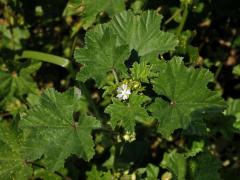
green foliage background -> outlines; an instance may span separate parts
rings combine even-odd
[[[240,67],[239,63],[240,33],[240,2],[232,0],[174,0],[170,1],[158,0],[71,0],[67,1],[47,0],[0,0],[0,179],[50,179],[122,179],[203,180],[236,179],[240,178],[240,135]],[[129,99],[125,101],[118,100],[116,89],[124,83],[132,90]]]

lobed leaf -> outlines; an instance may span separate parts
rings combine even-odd
[[[135,15],[130,11],[125,11],[120,13],[113,17],[112,21],[110,22],[110,26],[118,36],[118,40],[120,45],[128,44],[131,51],[133,49],[137,51],[140,56],[148,55],[149,54],[154,53],[156,54],[163,53],[174,50],[178,42],[175,36],[171,33],[160,31],[160,25],[162,20],[162,16],[157,15],[154,11],[146,11],[139,15]]]
[[[32,76],[31,75],[33,74],[40,68],[41,64],[42,63],[34,63],[29,66],[21,69],[18,74],[15,72],[11,73],[3,71],[0,70],[0,83],[1,81],[0,88],[0,106],[4,105],[8,100],[15,96],[16,97],[20,97],[26,94],[31,93],[37,93],[37,86],[33,80]]]
[[[110,104],[105,110],[105,112],[111,115],[111,119],[110,121],[113,128],[114,128],[118,125],[124,127],[126,131],[133,132],[134,132],[136,123],[136,121],[143,122],[147,122],[150,118],[146,110],[146,108],[142,107],[142,104],[150,100],[147,96],[132,94],[129,98],[129,102],[121,102],[121,101],[117,99],[113,99],[113,104]]]
[[[176,152],[177,151],[173,151],[170,153],[165,153],[163,159],[161,163],[161,166],[164,168],[166,168],[172,172],[174,176],[174,179],[179,180],[185,180],[187,163],[186,161],[187,159],[184,155]]]
[[[127,71],[127,68],[124,63],[128,58],[133,48],[141,56],[147,56],[156,57],[160,53],[164,53],[173,50],[177,44],[177,40],[173,34],[160,31],[161,16],[157,15],[154,11],[149,11],[145,12],[141,15],[135,15],[129,11],[125,11],[113,17],[113,19],[108,23],[103,25],[99,25],[86,33],[85,42],[85,48],[76,49],[74,56],[77,62],[83,64],[83,67],[77,77],[78,80],[85,81],[88,79],[93,78],[96,82],[98,86],[102,86],[104,80],[107,74],[113,70],[117,71],[118,75],[125,75]]]
[[[124,0],[70,0],[67,5],[63,13],[64,16],[75,15],[80,15],[81,17],[81,21],[82,25],[84,28],[85,29],[89,28],[96,20],[98,14],[105,12],[110,16],[112,16],[117,13],[122,11],[125,10],[125,5]]]
[[[219,174],[218,170],[220,169],[221,165],[220,161],[215,158],[212,156],[206,153],[201,153],[201,154],[197,156],[189,161],[190,173],[190,179],[193,180],[201,180],[206,179],[217,180],[221,180],[220,174]]]
[[[23,139],[20,133],[17,133],[17,131],[7,123],[1,122],[0,125],[0,179],[9,180],[16,179],[23,180],[27,179],[31,177],[32,171],[31,164],[27,163],[26,155],[25,152],[25,148],[22,143]]]
[[[154,65],[150,65],[145,62],[137,63],[135,62],[132,67],[133,68],[130,68],[132,79],[135,80],[142,82],[147,82],[145,83],[149,82],[149,79],[157,75],[152,72],[153,66]]]
[[[44,93],[40,99],[40,104],[35,106],[27,112],[27,116],[23,117],[19,125],[22,130],[23,130],[27,140],[25,141],[26,146],[36,149],[29,154],[29,158],[36,159],[44,155],[46,165],[52,172],[64,166],[64,160],[68,157],[73,154],[77,155],[77,156],[86,160],[90,160],[94,154],[94,143],[92,139],[91,133],[94,128],[99,127],[99,122],[93,117],[82,114],[78,117],[74,117],[74,113],[78,111],[78,104],[79,99],[73,95],[71,91],[68,91],[62,94],[52,89],[47,89]]]
[[[150,110],[159,123],[158,130],[164,137],[168,137],[176,129],[182,128],[186,129],[192,121],[200,121],[199,113],[194,112],[201,110],[201,113],[205,113],[207,111],[221,111],[225,106],[224,100],[216,92],[208,90],[207,85],[213,78],[212,74],[208,70],[204,69],[197,69],[189,68],[185,67],[183,61],[179,58],[175,58],[167,63],[162,61],[159,65],[160,70],[159,77],[152,80],[153,86],[154,91],[158,94],[165,97],[164,99],[160,98],[156,98],[155,102],[150,106]]]
[[[159,169],[157,166],[151,164],[148,164],[147,168],[146,166],[146,173],[147,175],[146,180],[151,180],[158,179]]]
[[[114,178],[113,175],[112,176],[110,172],[105,172],[97,170],[96,166],[93,166],[91,170],[92,171],[88,171],[86,172],[87,180],[99,180],[97,179],[106,180],[112,179]]]
[[[125,8],[124,0],[84,0],[83,3],[83,5],[85,9],[82,16],[83,20],[83,27],[86,28],[87,28],[95,22],[96,18],[97,15],[102,12],[106,12],[107,14],[111,16],[116,14],[117,13],[122,11],[126,9]]]
[[[93,78],[100,87],[107,74],[113,70],[119,73],[123,73],[127,70],[125,64],[124,66],[124,62],[130,54],[126,45],[121,46],[117,46],[116,40],[117,42],[116,36],[111,33],[109,29],[105,29],[101,26],[97,26],[94,30],[89,31],[86,35],[85,40],[86,44],[85,48],[77,49],[74,56],[77,61],[78,62],[84,65],[77,77],[80,81],[85,81],[88,79]]]
[[[228,103],[227,101],[228,106],[225,112],[225,115],[229,116],[233,116],[235,118],[234,121],[234,125],[233,123],[234,128],[238,129],[239,131],[240,127],[240,99],[234,99],[236,100],[230,99],[229,98]]]

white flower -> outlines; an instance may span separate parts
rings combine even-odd
[[[117,88],[118,95],[116,97],[120,99],[124,100],[128,99],[130,94],[131,94],[131,92],[127,85],[126,84],[122,84],[121,86]]]
[[[134,142],[132,141],[136,140],[136,136],[135,132],[131,133],[128,131],[123,135],[123,139],[128,142]]]

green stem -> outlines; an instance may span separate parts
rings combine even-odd
[[[86,98],[90,106],[93,111],[93,112],[97,119],[102,119],[98,109],[96,105],[93,101],[91,97],[91,95],[89,91],[83,82],[77,82],[73,84],[77,85],[80,88],[83,94]],[[71,56],[72,58],[76,45],[76,41],[77,43],[78,36],[75,35],[72,46],[71,51]],[[69,72],[73,72],[72,76],[75,80],[75,76],[76,74],[74,70]],[[73,60],[74,62],[74,59]]]
[[[93,111],[97,119],[101,119],[101,117],[97,107],[93,101],[89,92],[87,88],[83,82],[79,82],[78,85],[80,88],[83,94],[86,98],[89,103],[89,104]]]
[[[219,76],[221,71],[223,67],[223,63],[221,63],[218,68],[216,72],[214,77],[215,79],[216,82],[218,77]]]
[[[117,84],[119,84],[119,80],[116,72],[115,69],[112,69],[112,72],[114,76],[116,83]]]
[[[171,17],[166,20],[164,24],[166,25],[167,24],[171,22],[176,16],[180,14],[181,10],[182,9],[177,9]]]
[[[68,59],[64,58],[63,58],[59,56],[54,55],[40,52],[37,51],[25,50],[20,57],[17,58],[20,59],[26,58],[38,60],[51,63],[58,65],[65,68],[68,68],[69,64],[70,66],[70,61]]]
[[[112,135],[118,135],[118,132],[111,130],[113,129],[105,124],[101,124],[103,125],[99,128],[97,128],[95,129],[101,132],[110,133]]]
[[[74,37],[71,49],[70,57],[72,58],[72,56],[73,56],[76,45],[78,37],[79,36],[74,35],[76,36]]]
[[[44,166],[34,162],[30,161],[26,162],[29,163],[33,166],[35,166],[46,170],[47,168]],[[67,178],[59,172],[58,171],[54,171],[54,173],[64,179]]]
[[[188,13],[188,5],[183,5],[184,7],[183,16],[181,21],[178,27],[177,31],[177,35],[179,36],[183,29],[187,19]]]

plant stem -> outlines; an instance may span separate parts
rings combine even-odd
[[[184,4],[186,5],[182,5],[184,6],[183,15],[182,19],[178,27],[177,31],[177,35],[179,36],[183,29],[187,19],[188,13],[188,5]]]
[[[114,76],[116,83],[117,84],[119,84],[119,80],[116,72],[115,69],[112,69],[112,72]]]
[[[171,22],[176,16],[180,14],[181,10],[182,9],[177,9],[171,17],[167,19],[164,23],[165,25]]]
[[[63,58],[59,56],[54,55],[40,52],[37,51],[25,50],[20,57],[17,58],[20,59],[26,58],[38,60],[51,63],[58,65],[65,68],[68,68],[69,64],[70,66],[70,61],[68,59],[64,58]]]
[[[102,119],[100,114],[96,105],[93,101],[91,97],[91,95],[89,91],[83,82],[78,82],[77,80],[74,84],[80,88],[83,94],[86,98],[89,104],[93,111],[93,112],[97,119]],[[76,46],[76,41],[77,43],[78,36],[75,35],[72,46],[71,51],[71,57],[72,57]],[[75,78],[76,73],[73,69],[72,71],[69,72],[73,72],[72,75],[72,76],[75,80],[76,76]],[[74,62],[74,59],[72,58],[72,62]]]
[[[78,36],[75,35],[73,41],[71,49],[70,58],[74,59],[71,57],[73,56],[76,45],[78,37]]]
[[[31,165],[34,166],[44,169],[46,169],[46,167],[42,165],[35,163],[37,162],[28,161],[27,163],[33,164]],[[54,173],[64,179],[65,178],[67,178],[59,172],[57,171],[54,172]]]
[[[89,104],[93,111],[97,119],[101,119],[101,117],[97,107],[93,101],[89,92],[87,88],[83,82],[79,82],[78,85],[80,88],[82,92],[86,98],[89,103]]]
[[[214,77],[215,79],[216,82],[218,77],[219,76],[221,71],[223,67],[223,63],[222,63],[219,65]]]

